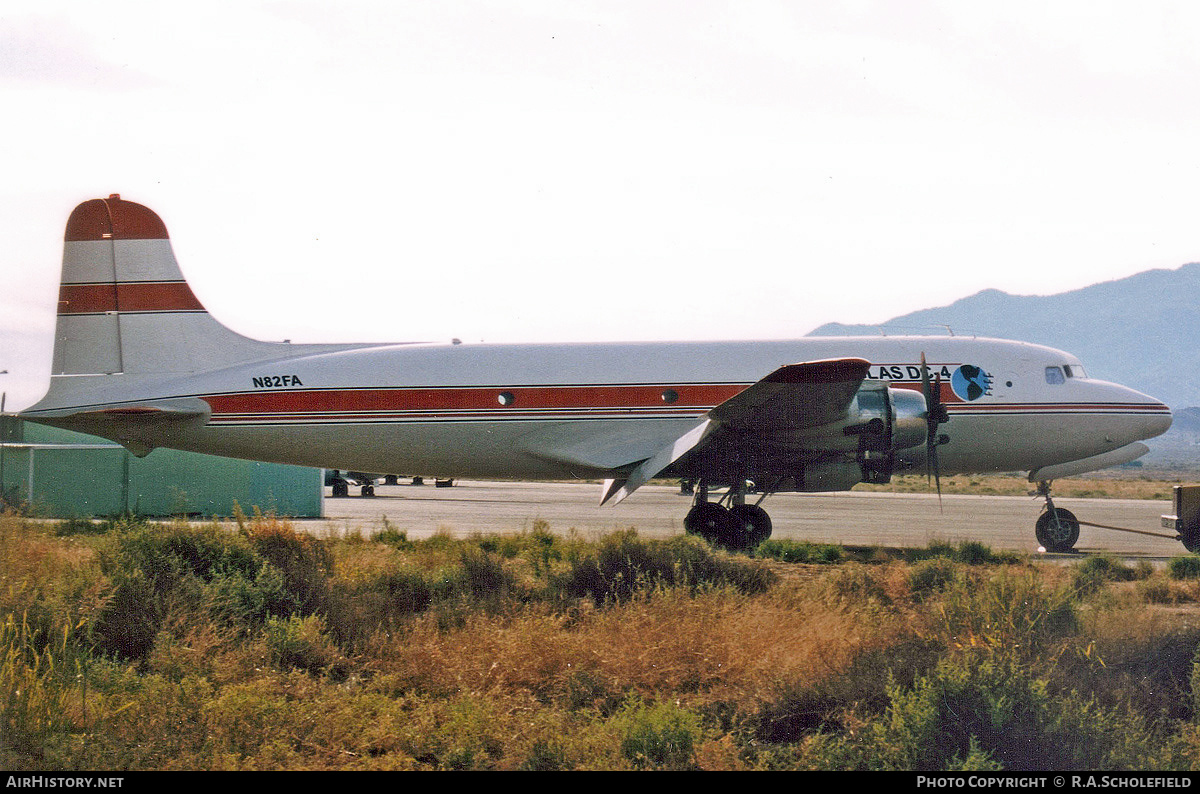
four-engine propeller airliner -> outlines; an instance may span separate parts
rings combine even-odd
[[[1036,534],[1047,549],[1068,550],[1078,537],[1079,522],[1050,502],[1048,481],[1133,460],[1149,450],[1141,441],[1164,433],[1173,419],[1167,406],[1134,390],[1088,377],[1077,358],[1058,350],[1014,341],[960,337],[801,338],[793,341],[503,345],[447,344],[296,345],[249,340],[212,319],[188,286],[176,262],[165,226],[152,210],[114,195],[80,203],[67,222],[51,386],[46,396],[20,418],[113,439],[140,456],[159,446],[250,459],[356,471],[413,472],[435,477],[594,478],[604,480],[600,502],[619,502],[653,477],[687,478],[698,484],[685,529],[729,546],[747,546],[768,537],[772,528],[761,499],[775,492],[846,490],[859,483],[882,483],[905,469],[939,474],[1025,470],[1045,487],[1047,505]]]

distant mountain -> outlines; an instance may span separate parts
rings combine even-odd
[[[957,336],[974,335],[1015,339],[1065,350],[1079,356],[1089,376],[1125,384],[1162,400],[1176,410],[1200,404],[1200,263],[1191,263],[1174,270],[1158,269],[1051,296],[1016,296],[991,288],[943,307],[918,311],[873,326],[830,323],[811,332],[815,336],[945,333],[946,326]]]

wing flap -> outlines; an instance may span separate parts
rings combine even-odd
[[[642,462],[625,478],[609,479],[605,481],[600,505],[615,497],[614,504],[618,503],[634,492],[639,487],[682,457],[702,442],[713,427],[712,419],[706,419],[652,457]]]

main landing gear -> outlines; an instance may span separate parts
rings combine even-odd
[[[1080,531],[1080,524],[1074,514],[1063,508],[1055,508],[1050,493],[1051,482],[1047,481],[1039,481],[1037,495],[1044,497],[1046,505],[1035,526],[1035,532],[1038,542],[1046,551],[1062,553],[1071,551],[1078,539]]]
[[[731,488],[719,502],[708,502],[708,487],[702,482],[695,487],[694,505],[683,520],[686,533],[699,536],[711,543],[733,550],[747,550],[752,549],[770,537],[772,529],[771,520],[766,511],[757,504],[745,503],[746,488],[744,482]],[[723,504],[727,499],[730,503],[728,507]]]

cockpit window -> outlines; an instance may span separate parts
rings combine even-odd
[[[1064,371],[1058,366],[1047,366],[1045,369],[1045,378],[1047,383],[1054,385],[1065,383]]]
[[[1074,364],[1072,365],[1064,365],[1063,369],[1064,369],[1066,377],[1071,378],[1087,378],[1084,368],[1078,364]]]

